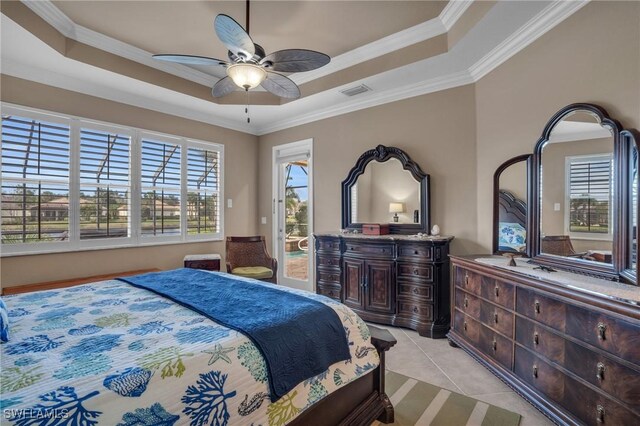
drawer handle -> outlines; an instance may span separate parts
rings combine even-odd
[[[499,321],[499,317],[497,312],[495,312],[494,315],[494,323],[497,324],[498,324]]]
[[[413,308],[413,312],[416,313],[420,312],[419,311],[419,308],[415,306]]]
[[[418,275],[419,273],[419,271],[416,267],[413,271],[414,276],[415,275]]]
[[[415,294],[419,294],[419,289],[417,288],[413,288],[413,293]]]
[[[466,296],[465,296],[464,300],[464,304],[463,302],[465,308],[469,307],[468,306],[468,300]]]
[[[468,273],[465,273],[464,281],[465,285],[468,285],[469,283],[469,277]]]
[[[604,423],[605,419],[605,410],[603,406],[601,405],[597,405],[597,410],[596,408],[597,414],[596,419],[597,423]]]
[[[494,293],[496,298],[500,297],[499,296],[499,287],[496,285],[494,289]]]
[[[540,302],[536,300],[534,303],[534,311],[536,314],[540,314]]]
[[[467,323],[465,320],[463,323],[463,328],[466,333],[467,330]]]
[[[492,348],[494,352],[497,351],[497,341],[494,339],[492,342]]]
[[[605,340],[606,336],[606,331],[607,327],[604,323],[600,322],[597,326],[598,339],[601,340]]]
[[[598,362],[597,365],[597,371],[596,378],[600,381],[604,380],[605,365],[601,362]]]
[[[418,250],[414,250],[414,254],[417,255],[419,254],[419,251]]]
[[[538,345],[539,343],[539,336],[538,332],[534,332],[533,341],[534,345]]]
[[[538,378],[538,369],[537,365],[533,365],[532,372],[532,374],[534,378]]]

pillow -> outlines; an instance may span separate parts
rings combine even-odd
[[[526,230],[519,223],[511,223],[499,222],[499,239],[498,243],[500,250],[507,251],[524,252],[526,249]]]
[[[0,342],[8,342],[9,338],[9,327],[8,312],[7,307],[4,301],[0,297]]]

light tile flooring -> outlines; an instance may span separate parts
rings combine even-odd
[[[379,327],[386,328],[394,335],[399,343],[387,353],[387,369],[439,386],[518,413],[523,416],[520,426],[544,426],[554,424],[527,402],[515,393],[501,381],[467,354],[461,349],[451,347],[446,339],[431,339],[419,336],[417,332],[406,329],[382,326],[375,324],[371,324]]]

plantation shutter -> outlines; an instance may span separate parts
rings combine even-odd
[[[47,242],[52,241],[69,241],[69,178],[70,156],[70,125],[17,116],[9,115],[2,117],[2,216],[2,244]]]
[[[181,147],[176,144],[143,138],[141,144],[141,187],[142,191],[141,208],[141,232],[143,237],[160,235],[171,236],[180,236],[180,231],[181,159]]]
[[[129,237],[130,185],[130,156],[131,136],[102,130],[81,128],[80,136],[80,238],[84,240],[108,238]]]
[[[569,172],[570,220],[570,232],[609,233],[610,202],[611,198],[612,163],[611,156],[601,157],[581,160],[577,159],[571,161]]]
[[[188,190],[187,213],[188,234],[209,234],[221,232],[220,221],[220,152],[213,150],[189,147],[187,157],[187,184]]]

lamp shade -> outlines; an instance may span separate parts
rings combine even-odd
[[[405,212],[405,207],[404,203],[397,203],[393,202],[389,204],[389,212],[392,213],[401,213]]]
[[[266,79],[267,75],[266,71],[261,67],[256,65],[245,63],[231,64],[227,69],[227,73],[236,85],[247,90],[252,89],[258,86]]]

